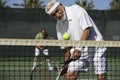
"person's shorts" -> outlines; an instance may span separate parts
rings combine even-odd
[[[40,50],[37,48],[35,48],[35,56],[37,56],[41,54]],[[44,55],[48,56],[49,55],[48,50],[49,49],[44,49],[43,52]]]
[[[104,48],[97,48],[95,51],[95,52],[94,56],[92,60],[94,60],[90,63],[93,64],[95,72],[95,74],[101,74],[106,73],[107,69],[107,65],[106,56],[106,50],[108,49]]]
[[[68,72],[79,71],[83,71],[87,72],[88,70],[89,64],[91,64],[95,72],[95,74],[99,74],[106,73],[107,69],[106,57],[106,53],[104,52],[106,52],[106,48],[94,48],[94,51],[90,51],[92,52],[87,54],[89,55],[88,58],[84,59],[83,58],[75,61],[70,62],[68,65]],[[91,56],[88,54],[91,54],[95,56]]]

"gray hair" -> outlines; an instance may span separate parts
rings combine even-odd
[[[47,13],[51,7],[52,6],[56,3],[56,0],[52,0],[48,3],[47,4],[45,8],[45,12]]]

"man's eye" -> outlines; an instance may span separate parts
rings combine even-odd
[[[54,14],[51,14],[51,16],[55,16],[55,12]]]
[[[56,13],[60,10],[58,9],[54,12]]]

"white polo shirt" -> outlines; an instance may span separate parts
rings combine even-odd
[[[64,21],[57,20],[56,28],[57,32],[57,35],[59,40],[63,40],[63,37],[62,37],[65,32],[68,32],[70,35],[70,40],[80,40],[82,36],[83,31],[87,28],[90,27],[91,31],[91,36],[90,34],[89,40],[103,40],[103,38],[100,32],[99,31],[91,18],[83,8],[77,5],[72,5],[74,6],[65,7],[67,17],[68,18]]]
[[[91,18],[84,9],[77,5],[72,5],[74,6],[66,7],[65,8],[67,16],[67,20],[63,21],[58,20],[57,23],[56,27],[58,39],[61,40],[63,40],[63,37],[62,37],[65,32],[68,32],[70,35],[70,40],[80,40],[82,36],[83,31],[87,28],[90,27],[91,31],[91,33],[89,39],[90,40],[103,40],[103,38],[100,32],[99,31]],[[76,70],[76,71],[80,70],[80,65],[81,67],[83,63],[84,66],[83,61],[82,63],[78,63],[81,62],[82,59],[89,59],[93,56],[90,55],[94,55],[94,63],[92,61],[91,64],[95,64],[94,65],[95,73],[97,74],[106,73],[106,60],[105,55],[103,55],[106,50],[106,48],[86,48],[88,47],[84,48],[84,52],[80,54],[82,55],[81,56],[78,62],[77,61],[76,59],[75,63],[74,62],[70,62],[72,63],[68,65],[71,67],[68,67],[68,70],[71,71]],[[79,65],[74,65],[77,64]],[[101,67],[102,65],[102,69]],[[91,54],[88,54],[89,53]]]

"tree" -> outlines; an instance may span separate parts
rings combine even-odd
[[[23,4],[19,4],[15,3],[12,5],[17,6],[21,6],[25,8],[43,8],[44,6],[45,5],[41,5],[45,2],[38,0],[22,0],[25,2]]]
[[[0,8],[10,8],[10,6],[6,5],[7,1],[4,1],[0,0]]]
[[[114,10],[120,10],[120,0],[113,0],[110,4],[111,9]]]
[[[94,8],[93,0],[90,1],[92,2],[87,3],[87,0],[77,0],[76,3],[77,4],[84,8],[85,9],[90,10]]]

